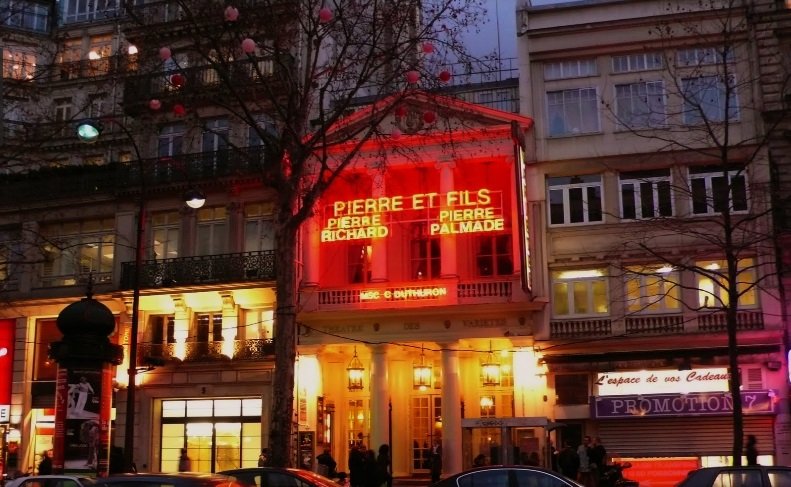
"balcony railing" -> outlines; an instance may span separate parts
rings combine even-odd
[[[186,97],[193,101],[205,97],[228,96],[226,90],[222,89],[221,76],[217,69],[228,69],[223,74],[228,77],[233,85],[239,89],[249,89],[264,82],[272,82],[278,78],[275,74],[275,64],[270,57],[259,57],[216,66],[212,65],[188,67],[176,70],[126,77],[124,85],[124,105],[127,110],[140,109],[147,106],[149,100],[153,98],[164,100],[177,97],[182,99]]]
[[[663,334],[674,334],[706,332],[723,332],[727,330],[725,313],[720,312],[713,312],[694,315],[675,314],[642,316],[638,315],[627,316],[624,320],[624,332],[613,329],[613,319],[554,320],[550,322],[550,338],[577,338],[607,336],[624,333],[628,335]],[[737,316],[737,330],[759,330],[764,329],[764,321],[762,312],[758,309],[753,311],[738,311]]]
[[[37,66],[35,81],[40,82],[50,82],[83,79],[94,79],[114,75],[129,75],[137,72],[137,56],[117,55],[94,59],[88,59]]]
[[[255,281],[274,281],[276,274],[275,251],[256,251],[252,252],[186,257],[157,260],[148,260],[141,263],[139,285],[141,289]],[[129,290],[134,288],[135,262],[123,262],[122,267],[121,288]]]
[[[225,355],[227,343],[223,341],[213,341],[205,342],[193,341],[185,343],[183,362],[201,362],[225,360],[258,360],[271,359],[274,354],[274,341],[270,339],[248,339],[244,340],[233,340],[232,356]],[[164,362],[182,360],[176,355],[177,343],[162,344],[140,343],[138,347],[138,356],[137,363],[142,366],[155,360]]]
[[[319,309],[352,308],[370,309],[397,306],[401,308],[410,307],[441,306],[455,304],[503,303],[513,300],[514,280],[481,280],[460,282],[449,280],[400,283],[377,283],[366,286],[347,287],[335,289],[322,289],[317,292],[317,304]]]
[[[267,152],[263,146],[238,149],[230,149],[222,151],[196,153],[95,166],[88,165],[45,168],[27,173],[0,175],[0,204],[10,204],[34,200],[38,201],[74,197],[85,197],[98,194],[111,195],[154,190],[158,188],[176,185],[186,185],[232,177],[260,176],[267,159]],[[16,130],[22,130],[16,125]]]

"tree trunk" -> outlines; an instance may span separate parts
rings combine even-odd
[[[276,236],[276,283],[277,303],[274,339],[275,357],[275,366],[272,387],[272,404],[271,425],[269,435],[269,444],[272,466],[282,467],[291,466],[293,451],[294,375],[294,368],[297,348],[296,317],[297,291],[296,287],[297,271],[296,265],[297,235],[293,229],[279,225]]]
[[[729,387],[733,402],[733,448],[732,453],[734,466],[741,466],[744,433],[743,418],[743,410],[741,396],[741,380],[738,363],[737,320],[738,302],[737,280],[735,270],[736,262],[733,258],[733,273],[729,268],[729,285],[728,290],[729,302],[726,308],[726,324],[728,340],[728,353],[730,374]]]

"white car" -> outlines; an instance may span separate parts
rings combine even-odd
[[[26,476],[11,480],[5,483],[5,487],[91,487],[96,482],[93,478],[85,476],[65,475],[37,475],[33,476]]]

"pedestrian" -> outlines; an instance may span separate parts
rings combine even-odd
[[[362,469],[363,475],[363,487],[381,487],[381,480],[379,476],[376,454],[373,449],[368,449],[363,452],[363,465]]]
[[[568,441],[565,441],[561,450],[558,455],[558,464],[561,474],[572,480],[577,479],[579,466],[579,458],[577,452],[573,449]]]
[[[757,446],[756,448],[757,440],[755,435],[748,435],[747,440],[745,451],[745,454],[748,466],[755,466],[759,465],[757,459],[758,455]]]
[[[481,453],[473,459],[473,467],[481,467],[486,465],[486,456],[482,453]]]
[[[188,456],[186,448],[182,448],[181,451],[178,463],[178,472],[188,472],[192,469],[191,465],[191,461]]]
[[[262,448],[258,460],[258,467],[266,467],[270,466],[270,452],[268,448]]]
[[[602,443],[601,438],[597,437],[593,440],[593,445],[589,452],[589,459],[591,471],[592,482],[594,486],[598,486],[608,463],[606,449]]]
[[[320,474],[332,479],[337,477],[336,467],[337,469],[337,462],[333,458],[328,448],[324,448],[323,452],[319,455],[316,458]]]
[[[51,475],[53,467],[52,466],[52,461],[48,451],[45,450],[42,454],[42,459],[38,466],[38,475]]]
[[[388,444],[382,444],[379,448],[377,458],[376,456],[377,468],[377,472],[379,479],[379,485],[383,487],[392,487],[392,479],[390,457],[390,448]]]
[[[364,464],[364,446],[360,444],[361,445],[352,445],[349,455],[348,462],[349,477],[350,487],[364,487],[364,474],[363,470]]]
[[[442,468],[442,448],[440,439],[435,439],[432,447],[430,451],[430,461],[431,483],[435,483],[439,481],[441,476]]]
[[[578,475],[577,480],[586,487],[594,487],[591,471],[590,462],[591,438],[590,436],[585,436],[581,445],[577,449],[577,455],[579,459]]]

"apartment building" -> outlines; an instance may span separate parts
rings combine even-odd
[[[528,161],[529,198],[543,209],[533,217],[546,232],[539,234],[533,255],[539,268],[546,266],[545,287],[533,291],[550,302],[535,338],[548,367],[552,417],[566,426],[557,430],[557,443],[578,443],[583,435],[599,436],[613,457],[632,459],[631,479],[655,480],[663,458],[672,456],[675,468],[729,462],[732,442],[732,405],[728,394],[729,348],[724,311],[728,307],[719,272],[728,247],[726,236],[740,235],[731,255],[738,264],[738,307],[734,307],[745,433],[755,435],[764,446],[762,463],[788,464],[788,382],[784,323],[775,264],[769,208],[770,169],[757,90],[758,83],[748,6],[714,2],[705,6],[691,2],[585,1],[518,8],[521,112],[535,118],[532,143],[535,158]]]
[[[3,305],[0,309],[0,385],[5,471],[28,471],[53,444],[57,364],[49,357],[48,345],[61,338],[56,319],[65,308],[87,294],[109,309],[118,326],[111,339],[129,349],[137,346],[134,407],[127,406],[129,358],[114,371],[111,445],[129,445],[128,431],[133,431],[133,460],[140,470],[175,471],[180,448],[187,447],[195,471],[213,471],[256,464],[260,448],[267,445],[274,365],[277,272],[292,264],[300,267],[299,349],[295,373],[295,444],[308,462],[325,447],[344,465],[351,446],[393,444],[395,475],[428,473],[427,450],[435,439],[464,447],[446,449],[446,472],[460,470],[482,452],[493,461],[514,461],[520,452],[547,451],[544,376],[531,342],[537,314],[547,303],[531,299],[529,238],[537,229],[523,216],[529,207],[522,194],[523,143],[532,126],[529,118],[419,91],[379,121],[384,145],[365,145],[352,169],[322,199],[302,236],[300,262],[276,262],[273,233],[276,194],[265,175],[271,155],[263,137],[275,125],[262,102],[249,104],[243,116],[235,115],[221,76],[239,76],[242,99],[255,101],[262,90],[277,90],[283,67],[239,38],[243,58],[218,64],[189,48],[197,34],[222,31],[243,18],[235,8],[201,13],[170,2],[119,4],[74,1],[61,3],[7,2],[2,5],[3,63],[3,158],[0,197],[0,277]],[[495,92],[500,80],[482,76],[474,82],[475,101],[515,111],[510,84]],[[365,124],[377,112],[361,110],[343,125]],[[66,463],[69,470],[90,472],[93,466]],[[506,424],[490,423],[496,417],[517,417]],[[386,172],[382,170],[382,151],[390,154]],[[77,440],[72,453],[85,453]],[[190,204],[198,193],[203,205]],[[350,147],[339,145],[332,156]]]

